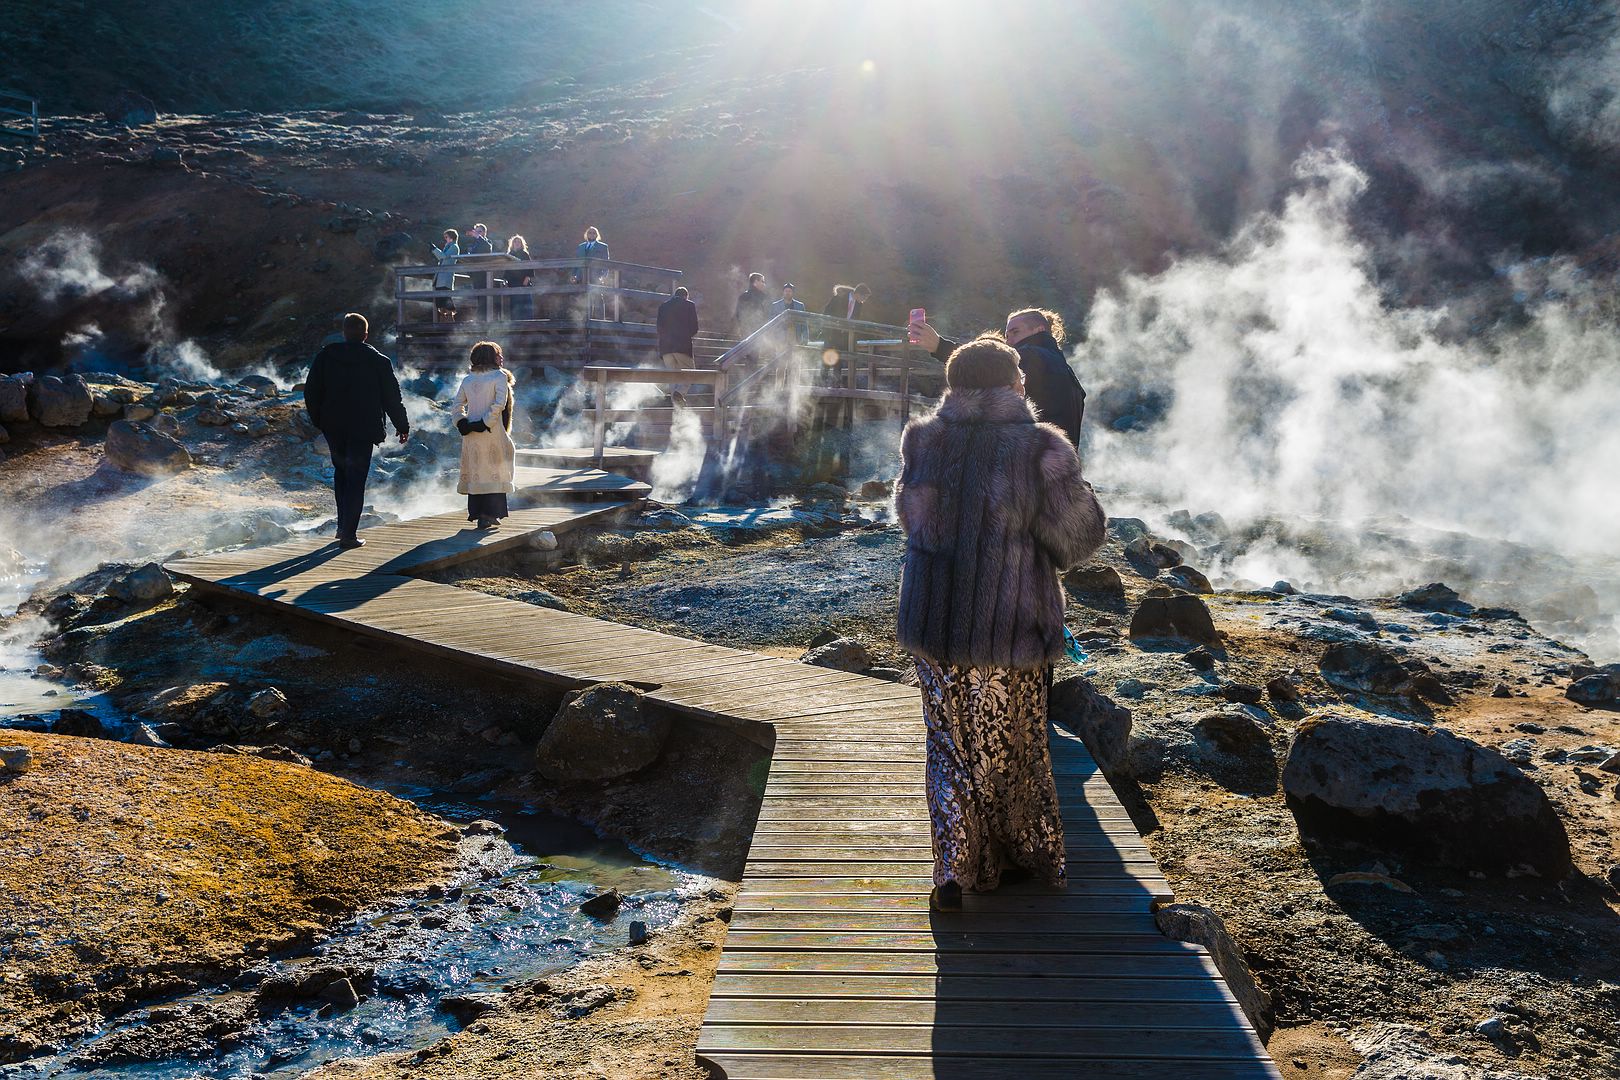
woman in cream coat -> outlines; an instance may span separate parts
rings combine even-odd
[[[470,354],[471,371],[462,381],[456,400],[457,426],[463,436],[460,479],[457,490],[468,496],[468,519],[484,529],[495,528],[508,513],[507,495],[514,490],[515,448],[511,435],[514,378],[504,367],[504,358],[499,344],[487,341],[476,344]]]

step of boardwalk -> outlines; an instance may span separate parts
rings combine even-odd
[[[613,446],[604,448],[601,462],[597,464],[595,450],[590,447],[559,447],[519,448],[515,454],[519,467],[540,467],[579,470],[593,470],[597,468],[643,480],[648,476],[652,463],[660,454],[660,450]]]
[[[1160,936],[1151,909],[1172,895],[1153,858],[1080,740],[1053,726],[1048,733],[1065,834],[1070,881],[1064,891],[1027,883],[965,898],[964,912],[942,915],[927,910],[932,869],[921,702],[915,688],[547,609],[409,576],[533,542],[538,531],[561,532],[608,523],[625,505],[580,503],[519,510],[494,534],[469,528],[462,514],[447,514],[365,530],[366,546],[349,552],[320,537],[174,562],[169,571],[198,589],[223,593],[523,681],[568,687],[613,680],[633,682],[666,708],[728,727],[771,751],[769,775],[697,1049],[714,1074],[737,1080],[973,1080],[1088,1077],[1115,1080],[1267,1080],[1280,1077],[1204,949]]]

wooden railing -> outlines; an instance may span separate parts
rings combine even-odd
[[[634,318],[670,298],[683,273],[678,270],[607,259],[544,259],[516,260],[501,254],[462,255],[451,265],[417,265],[395,268],[396,323],[401,326],[435,323],[440,310],[459,310],[462,303],[474,303],[477,321],[542,319],[626,321],[654,321],[650,318]],[[533,283],[526,287],[503,284],[528,271],[533,273]],[[437,279],[446,278],[449,288],[435,288]]]
[[[581,375],[593,384],[593,461],[601,467],[609,428],[615,424],[663,418],[668,406],[621,408],[611,406],[610,386],[630,383],[666,387],[712,387],[713,405],[689,407],[704,420],[715,445],[723,442],[736,418],[767,403],[785,400],[802,392],[816,399],[844,402],[844,423],[853,423],[855,403],[863,401],[895,406],[902,423],[910,417],[912,406],[927,403],[913,392],[920,372],[942,385],[943,366],[907,340],[905,328],[795,311],[781,313],[721,355],[713,368],[675,369],[595,365],[584,368]]]
[[[12,91],[0,89],[0,136],[37,141],[41,133],[38,101],[30,96]],[[13,126],[13,118],[22,118],[28,125],[25,130]]]

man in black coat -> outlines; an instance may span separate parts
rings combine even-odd
[[[660,305],[657,314],[658,351],[665,366],[672,370],[688,370],[695,367],[693,341],[700,328],[696,305],[690,300],[688,290],[683,286],[675,289],[672,298]],[[684,387],[675,384],[670,392],[673,399],[682,400]]]
[[[746,338],[769,321],[771,302],[765,291],[763,274],[756,272],[749,275],[748,287],[737,300],[734,322],[734,332],[739,341]]]
[[[1084,413],[1085,391],[1064,356],[1061,347],[1064,330],[1061,316],[1044,309],[1028,308],[1009,314],[1004,331],[1004,339],[1017,350],[1024,375],[1026,396],[1036,407],[1043,421],[1053,423],[1065,432],[1071,443],[1077,447]],[[911,326],[919,344],[943,363],[961,343],[943,337],[925,321]]]
[[[312,422],[327,439],[334,470],[334,492],[337,509],[337,541],[342,548],[357,548],[365,543],[356,536],[362,509],[373,447],[385,440],[384,416],[390,419],[401,444],[407,442],[410,427],[403,405],[401,391],[389,359],[367,343],[369,327],[365,316],[352,312],[343,318],[344,341],[325,345],[315,357],[305,384],[306,409]]]

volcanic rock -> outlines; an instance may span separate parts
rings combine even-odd
[[[872,666],[870,655],[864,644],[853,638],[839,637],[828,642],[809,648],[800,657],[800,663],[854,673],[863,672]]]
[[[1107,775],[1128,775],[1132,712],[1102,695],[1084,676],[1074,676],[1054,682],[1049,695],[1049,710],[1051,719],[1072,731],[1080,737],[1099,766]]]
[[[603,892],[593,895],[580,904],[578,910],[590,917],[602,920],[609,920],[617,913],[622,903],[623,897],[616,889],[611,888]]]
[[[154,477],[166,476],[185,471],[191,464],[191,455],[178,440],[147,423],[119,419],[109,426],[105,450],[106,460],[116,468],[135,474]]]
[[[1602,705],[1611,703],[1617,700],[1617,692],[1614,683],[1609,676],[1601,674],[1593,674],[1575,680],[1565,691],[1565,698],[1578,703],[1589,705]]]
[[[158,117],[156,106],[150,98],[135,92],[126,90],[120,93],[109,102],[104,114],[106,120],[110,123],[128,128],[132,128],[154,123]]]
[[[1228,702],[1259,706],[1263,700],[1265,691],[1261,687],[1250,684],[1240,683],[1225,683],[1220,688],[1222,696]]]
[[[1162,578],[1174,586],[1196,594],[1212,594],[1214,590],[1212,584],[1206,576],[1192,567],[1185,565],[1177,565],[1166,570]]]
[[[1268,1040],[1273,1024],[1272,1004],[1268,995],[1258,987],[1240,950],[1217,914],[1207,906],[1184,903],[1166,905],[1154,914],[1160,932],[1171,939],[1204,946],[1262,1041]]]
[[[1326,714],[1306,721],[1294,734],[1281,778],[1287,800],[1303,833],[1343,838],[1409,854],[1439,865],[1492,873],[1531,871],[1553,879],[1565,877],[1572,865],[1566,830],[1542,789],[1496,751],[1439,728],[1403,721]]]
[[[1419,610],[1467,616],[1474,612],[1474,607],[1461,599],[1458,593],[1442,583],[1431,583],[1397,596],[1397,602],[1403,606]]]
[[[30,418],[28,407],[28,386],[24,380],[15,376],[2,376],[0,380],[0,422],[16,423],[25,422]]]
[[[237,385],[252,392],[257,397],[268,399],[275,399],[280,395],[275,381],[267,376],[256,374],[250,374],[239,380]]]
[[[1175,548],[1163,542],[1154,540],[1147,536],[1139,536],[1125,546],[1125,557],[1135,565],[1146,570],[1160,570],[1180,565],[1183,561],[1183,555]]]
[[[27,747],[15,745],[0,746],[0,776],[11,775],[16,775],[26,771],[32,765],[32,751]]]
[[[605,780],[629,775],[651,764],[660,755],[671,726],[667,713],[644,708],[641,692],[624,683],[601,683],[570,694],[542,736],[536,752],[537,768],[547,779],[581,781]]]
[[[285,715],[289,707],[288,699],[278,688],[270,687],[251,694],[246,701],[246,709],[255,718],[261,720],[271,720]]]
[[[1131,640],[1159,638],[1183,639],[1212,646],[1220,646],[1220,641],[1207,607],[1201,599],[1189,594],[1175,594],[1166,596],[1148,596],[1142,600],[1133,616],[1129,631]]]
[[[1325,680],[1338,687],[1358,692],[1385,695],[1407,694],[1412,690],[1411,675],[1395,656],[1379,645],[1366,642],[1339,642],[1328,646],[1321,662],[1321,672]]]
[[[92,415],[99,417],[109,417],[119,415],[123,408],[123,403],[108,394],[92,391]]]
[[[66,377],[45,376],[35,381],[29,392],[29,406],[32,417],[44,427],[79,427],[88,420],[93,410],[93,395],[82,376],[70,375]]]
[[[119,599],[133,603],[151,603],[167,598],[174,593],[173,585],[167,574],[158,563],[148,563],[124,576],[113,584],[108,591]]]
[[[61,710],[52,729],[55,734],[94,738],[104,738],[107,733],[103,724],[94,714],[84,709],[71,708]]]
[[[1113,598],[1124,598],[1125,587],[1117,570],[1111,566],[1095,564],[1073,569],[1064,574],[1062,580],[1064,587],[1077,596],[1089,596]]]

